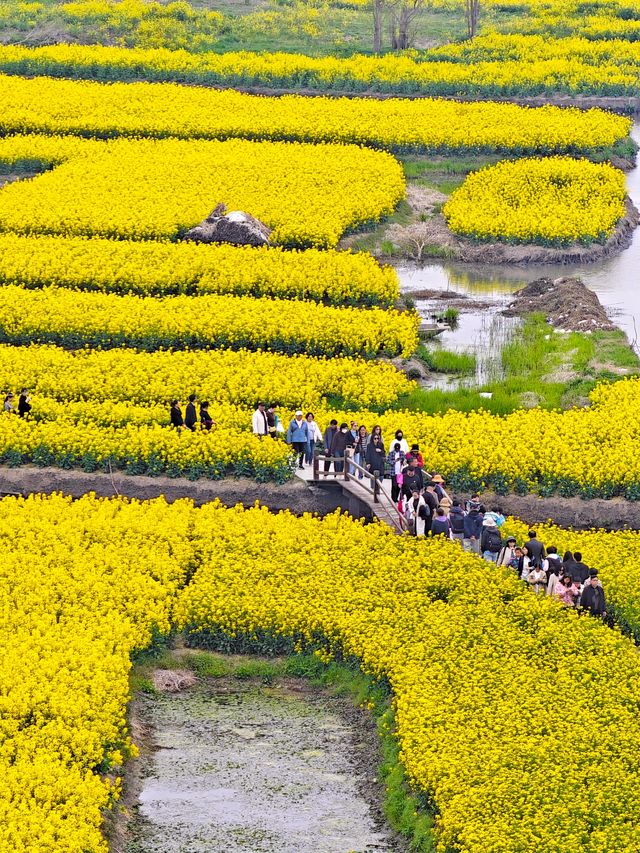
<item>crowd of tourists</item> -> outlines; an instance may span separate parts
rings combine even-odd
[[[555,546],[546,547],[530,529],[528,541],[520,545],[514,536],[503,537],[501,529],[506,519],[500,507],[487,510],[477,493],[467,500],[449,496],[444,479],[439,473],[428,473],[418,444],[409,444],[401,430],[396,431],[387,450],[380,425],[370,431],[355,421],[338,423],[334,418],[322,433],[312,412],[296,411],[286,430],[276,414],[276,407],[259,404],[252,418],[253,433],[259,436],[276,438],[281,434],[293,450],[298,468],[313,464],[317,446],[322,445],[324,460],[320,476],[344,473],[345,466],[350,466],[352,476],[382,481],[387,477],[391,482],[391,498],[406,521],[408,530],[416,537],[442,536],[459,541],[465,551],[476,553],[488,561],[512,570],[539,595],[546,594],[559,599],[566,607],[583,609],[599,617],[607,616],[604,591],[596,569],[587,567],[579,552],[567,552],[561,559]]]

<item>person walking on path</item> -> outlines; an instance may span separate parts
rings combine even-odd
[[[212,418],[209,412],[209,401],[203,401],[200,406],[200,419],[201,429],[205,431],[210,431],[214,425],[216,427],[216,422]]]
[[[499,530],[493,518],[483,518],[480,548],[483,558],[487,561],[495,563],[502,548],[502,541]]]
[[[579,597],[579,588],[573,582],[569,574],[565,574],[556,585],[553,594],[566,608],[574,608]]]
[[[191,394],[188,399],[188,403],[186,407],[184,422],[186,428],[192,432],[196,432],[197,418],[196,403],[197,397],[195,394]]]
[[[590,576],[590,569],[582,560],[582,554],[579,552],[574,552],[574,560],[570,572],[574,582],[578,582],[583,588]]]
[[[547,583],[547,575],[545,570],[540,565],[532,569],[529,574],[526,582],[531,585],[536,595],[538,595],[545,592]]]
[[[542,562],[545,557],[545,549],[543,543],[537,539],[537,535],[535,530],[530,530],[528,534],[529,535],[529,539],[524,546],[527,550],[530,560],[531,566],[536,567],[541,566]]]
[[[443,508],[438,508],[431,524],[431,530],[432,536],[437,536],[441,535],[452,539],[452,534],[450,521]]]
[[[179,400],[172,400],[170,406],[170,416],[171,426],[180,432],[184,425],[184,421]]]
[[[478,554],[480,553],[480,542],[483,526],[483,518],[479,508],[479,504],[471,503],[470,508],[464,519],[464,531],[463,546],[464,550]]]
[[[513,567],[513,564],[516,558],[516,538],[511,536],[507,538],[507,539],[505,544],[501,550],[497,560],[497,565],[500,567]]]
[[[13,403],[14,395],[11,391],[5,396],[4,405],[4,412],[10,413],[14,413],[14,408]]]
[[[30,413],[32,409],[30,401],[30,396],[27,389],[23,388],[20,394],[18,404],[18,413],[19,417],[28,419]]]
[[[314,458],[316,445],[322,441],[322,434],[318,425],[312,412],[308,412],[305,417],[308,426],[309,436],[306,450],[305,459],[307,464],[312,465]]]
[[[304,460],[309,440],[309,429],[307,421],[303,418],[303,414],[302,410],[297,410],[294,417],[291,421],[288,428],[286,438],[286,442],[293,447],[298,461],[298,465],[299,469],[304,469]]]
[[[252,415],[252,428],[253,434],[263,437],[269,434],[269,428],[267,415],[265,409],[265,404],[261,401]]]
[[[600,618],[604,618],[607,614],[605,597],[603,588],[599,581],[597,570],[591,569],[589,572],[589,580],[585,585],[580,598],[580,606],[583,610],[587,611],[593,616]]]
[[[278,417],[276,413],[276,407],[274,404],[270,404],[266,409],[267,425],[268,434],[273,439],[277,438]]]
[[[347,448],[353,447],[353,439],[346,422],[343,422],[332,441],[331,454],[334,459],[334,469],[336,473],[342,473],[344,470],[344,459],[347,453]]]
[[[406,467],[402,470],[403,483],[402,487],[404,495],[409,499],[415,490],[422,494],[424,487],[424,476],[422,470],[418,468],[416,460],[412,459]],[[401,442],[394,442],[398,444]]]
[[[410,523],[413,535],[417,537],[424,537],[426,533],[426,505],[423,497],[417,489],[414,489],[410,497],[407,502],[407,519]]]
[[[404,437],[402,430],[397,430],[394,438],[393,442],[399,442],[401,446],[401,450],[407,455],[409,452],[409,446],[407,441]]]
[[[332,450],[333,442],[338,431],[338,423],[336,419],[332,419],[323,436],[323,448],[325,457],[332,457]],[[331,461],[325,460],[324,465],[324,474],[326,477],[332,463]]]
[[[403,479],[402,471],[405,466],[405,455],[401,449],[399,442],[393,442],[392,449],[389,453],[387,459],[387,464],[391,479],[391,496],[394,503],[398,503],[402,489]]]
[[[371,442],[371,438],[365,426],[361,425],[358,430],[354,448],[354,462],[364,469],[366,466],[366,456],[368,447]],[[359,479],[363,479],[364,475],[360,470],[358,474]]]
[[[461,505],[460,500],[454,499],[449,513],[449,517],[452,533],[452,538],[462,543],[464,539],[464,525],[465,513]]]
[[[384,478],[385,470],[385,451],[380,437],[376,435],[368,445],[365,458],[366,462],[366,467],[372,477],[372,488],[375,481],[375,474],[381,482]]]

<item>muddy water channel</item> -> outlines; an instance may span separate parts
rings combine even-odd
[[[638,347],[640,335],[640,228],[635,231],[631,246],[616,256],[592,264],[570,265],[505,265],[493,266],[447,262],[437,262],[421,265],[400,265],[396,268],[400,278],[402,292],[408,294],[422,290],[443,290],[467,295],[483,303],[483,307],[464,309],[458,329],[440,336],[441,344],[449,349],[476,351],[480,362],[491,362],[501,341],[509,335],[510,330],[498,313],[514,292],[529,282],[541,277],[575,276],[581,278],[588,287],[595,292],[615,323],[625,331],[630,341]],[[627,174],[627,191],[634,204],[640,209],[640,166]],[[447,307],[440,299],[437,303],[417,300],[416,307],[426,317],[434,310]],[[640,145],[640,124],[635,123],[631,136]]]
[[[230,688],[197,686],[183,692],[139,699],[137,712],[152,744],[139,763],[142,776],[138,812],[125,853],[368,853],[397,850],[367,798],[375,773],[365,760],[366,744],[358,739],[340,711],[334,711],[323,696],[290,687],[272,688],[234,683]]]

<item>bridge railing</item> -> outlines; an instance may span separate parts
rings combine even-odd
[[[377,472],[373,473],[354,461],[353,454],[347,448],[347,455],[338,457],[320,454],[314,457],[313,466],[313,479],[317,481],[328,477],[335,480],[342,480],[346,484],[358,487],[350,490],[356,494],[360,490],[371,496],[373,501],[388,518],[392,527],[401,533],[408,531],[409,527],[408,521],[398,509],[397,505],[381,481]],[[332,463],[334,471],[329,470]]]

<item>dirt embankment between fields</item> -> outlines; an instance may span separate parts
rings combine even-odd
[[[477,243],[453,234],[448,227],[442,214],[438,214],[431,220],[419,226],[413,225],[413,231],[421,228],[424,232],[424,243],[436,249],[442,257],[468,263],[479,263],[493,265],[505,263],[518,265],[539,264],[579,264],[599,261],[617,254],[630,246],[634,231],[640,222],[640,213],[628,197],[625,203],[626,211],[625,215],[620,221],[611,237],[604,244],[594,243],[589,246],[578,244],[560,248],[555,248],[532,244],[513,245],[501,242]],[[395,240],[399,245],[403,245],[402,234],[394,234]],[[412,232],[411,239],[406,241],[416,243],[416,235]]]
[[[217,499],[229,507],[240,503],[248,508],[258,501],[273,511],[288,510],[295,514],[314,512],[323,516],[339,508],[348,511],[349,499],[337,487],[325,490],[295,479],[283,485],[261,484],[252,480],[227,478],[219,481],[175,479],[160,477],[129,476],[125,474],[86,473],[81,471],[25,466],[16,468],[0,467],[0,495],[61,492],[77,499],[90,491],[102,497],[122,496],[143,500],[164,496],[169,503],[186,497],[198,505]],[[585,529],[596,527],[613,530],[628,529],[640,530],[640,502],[632,502],[619,498],[608,500],[553,497],[543,498],[536,495],[498,495],[488,491],[481,497],[487,508],[501,507],[505,513],[533,524],[551,521],[559,526]]]

